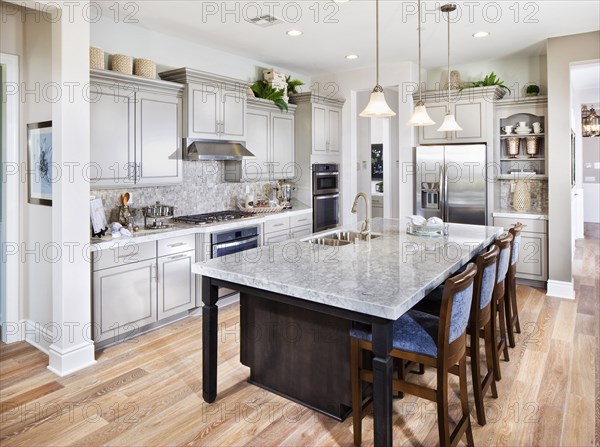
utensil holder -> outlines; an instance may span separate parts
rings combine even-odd
[[[525,182],[521,181],[516,183],[515,188],[513,194],[513,202],[512,206],[516,211],[523,212],[529,210],[531,207],[531,193],[529,189],[529,185]]]

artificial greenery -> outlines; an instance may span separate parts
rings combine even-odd
[[[466,88],[470,88],[490,86],[497,86],[507,91],[511,95],[511,90],[507,87],[504,84],[497,75],[493,71],[482,80],[469,83],[460,89],[461,91]]]
[[[302,81],[297,79],[293,80],[292,81],[291,76],[286,76],[286,81],[288,89],[288,94],[296,94],[301,93],[296,89],[300,86],[304,85],[304,81],[303,83]]]
[[[534,84],[530,84],[532,85],[527,86],[526,90],[526,94],[529,96],[536,96],[538,95],[540,91],[540,87]]]
[[[288,105],[284,99],[284,91],[276,88],[270,85],[267,81],[263,80],[257,80],[251,87],[251,89],[254,93],[257,98],[261,98],[273,101],[275,105],[276,105],[282,110],[288,111]]]

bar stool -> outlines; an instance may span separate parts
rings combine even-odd
[[[466,331],[473,294],[474,283],[477,267],[470,263],[464,272],[446,281],[442,297],[440,317],[413,310],[410,310],[393,323],[393,348],[390,355],[401,360],[401,364],[408,361],[422,364],[437,368],[437,388],[433,389],[404,380],[402,367],[399,372],[399,378],[392,380],[392,391],[412,394],[437,403],[439,437],[441,446],[456,445],[466,432],[468,446],[474,446],[470,417],[467,389],[466,356]],[[361,381],[373,382],[373,372],[360,367],[363,350],[372,350],[372,335],[369,329],[355,327],[351,331],[351,371],[353,424],[355,445],[360,445],[362,440],[362,425],[363,409]],[[450,432],[448,408],[448,373],[459,374],[462,417],[451,434]]]
[[[511,247],[511,262],[507,274],[507,285],[505,293],[505,309],[509,344],[512,349],[516,346],[515,341],[514,332],[521,333],[517,304],[516,281],[516,265],[518,261],[521,238],[521,231],[524,226],[522,223],[518,223],[508,231],[513,235],[513,241]]]
[[[505,316],[505,281],[510,262],[511,246],[513,238],[512,233],[506,233],[495,241],[495,245],[499,248],[498,263],[495,288],[493,292],[491,316],[492,333],[495,345],[494,354],[492,358],[493,362],[495,381],[501,380],[500,361],[500,355],[503,354],[505,361],[509,361],[507,334]],[[496,317],[498,317],[499,323]]]
[[[471,360],[471,369],[474,399],[476,408],[478,425],[486,425],[486,419],[483,399],[490,387],[494,398],[498,397],[494,375],[494,364],[493,360],[494,354],[494,337],[491,320],[493,292],[495,288],[499,250],[498,246],[494,245],[487,252],[476,257],[477,274],[474,281],[474,293],[467,330],[470,340],[470,344],[467,353]],[[441,306],[442,288],[437,288],[413,308],[434,315],[439,315]],[[484,338],[487,370],[482,380],[481,373],[481,359],[479,339]]]

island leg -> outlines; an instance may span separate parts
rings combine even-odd
[[[203,374],[202,382],[203,390],[203,398],[205,402],[210,403],[215,401],[217,393],[217,336],[218,308],[216,304],[218,299],[218,287],[211,283],[211,278],[204,276],[202,279],[202,300],[204,304],[202,311],[202,338],[203,364],[202,368]]]
[[[373,397],[374,419],[374,445],[379,446],[392,446],[392,392],[393,360],[389,354],[392,349],[393,327],[393,321],[383,322],[373,323],[372,328],[372,348],[374,356],[372,364],[373,370]]]

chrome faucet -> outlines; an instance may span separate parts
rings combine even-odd
[[[356,195],[351,211],[355,215],[357,212],[357,206],[359,198],[362,197],[364,198],[366,207],[366,218],[362,226],[361,233],[364,234],[368,234],[370,231],[370,209],[368,196],[364,192],[360,192]]]

